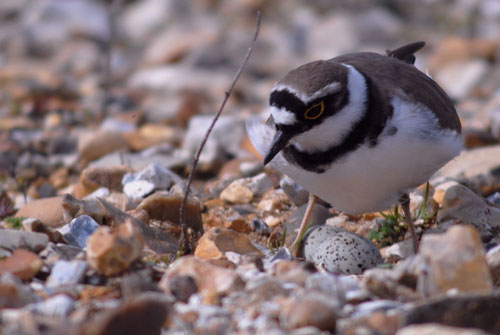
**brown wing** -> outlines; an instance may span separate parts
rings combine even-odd
[[[460,133],[461,129],[460,122],[452,101],[439,85],[428,76],[406,62],[397,58],[380,55],[375,53],[363,52],[338,56],[329,61],[352,65],[370,79],[389,99],[399,91],[403,91],[408,96],[426,106],[435,113],[441,127],[454,130]],[[415,48],[408,48],[409,51],[416,49]],[[398,55],[403,55],[403,52],[398,52]]]

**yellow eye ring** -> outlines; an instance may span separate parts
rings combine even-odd
[[[304,114],[304,118],[310,120],[314,120],[318,118],[323,114],[324,110],[324,102],[322,101],[308,108]],[[319,112],[317,109],[319,106]]]

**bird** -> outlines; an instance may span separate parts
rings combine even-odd
[[[307,209],[291,249],[295,248],[305,232],[311,211],[318,197],[331,205],[336,210],[353,215],[385,210],[399,203],[404,212],[413,243],[414,251],[418,251],[418,242],[411,216],[409,192],[427,181],[441,167],[458,155],[464,149],[460,121],[452,101],[445,92],[431,77],[414,66],[416,52],[424,47],[425,42],[421,41],[408,44],[383,54],[371,52],[360,52],[345,54],[326,60],[313,61],[295,68],[278,81],[271,90],[269,101],[270,115],[266,121],[248,120],[246,124],[247,133],[254,146],[264,158],[263,164],[286,175],[310,192]]]

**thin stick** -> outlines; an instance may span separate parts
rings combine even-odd
[[[182,204],[180,208],[181,235],[180,242],[180,249],[182,249],[184,253],[189,252],[191,248],[189,247],[187,238],[187,225],[185,221],[185,209],[194,175],[201,153],[207,141],[209,136],[213,129],[227,102],[231,94],[233,89],[249,59],[251,55],[257,39],[260,30],[261,18],[261,12],[258,10],[257,15],[256,30],[251,44],[243,61],[240,65],[229,88],[225,93],[225,96],[220,107],[207,131],[199,148],[194,158],[192,168],[189,174],[186,188]]]
[[[111,67],[113,48],[117,36],[116,27],[116,16],[120,8],[122,8],[124,0],[112,0],[111,4],[107,7],[107,13],[109,33],[109,39],[104,43],[103,48],[103,57],[104,57],[102,85],[103,95],[103,99],[101,107],[101,111],[100,116],[103,121],[106,118],[108,110],[108,104],[111,92],[113,82],[112,73],[112,65]]]

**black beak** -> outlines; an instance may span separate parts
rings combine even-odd
[[[278,130],[275,135],[272,142],[270,150],[267,154],[264,159],[264,165],[267,165],[287,144],[291,137],[291,136],[287,134],[280,130]]]

